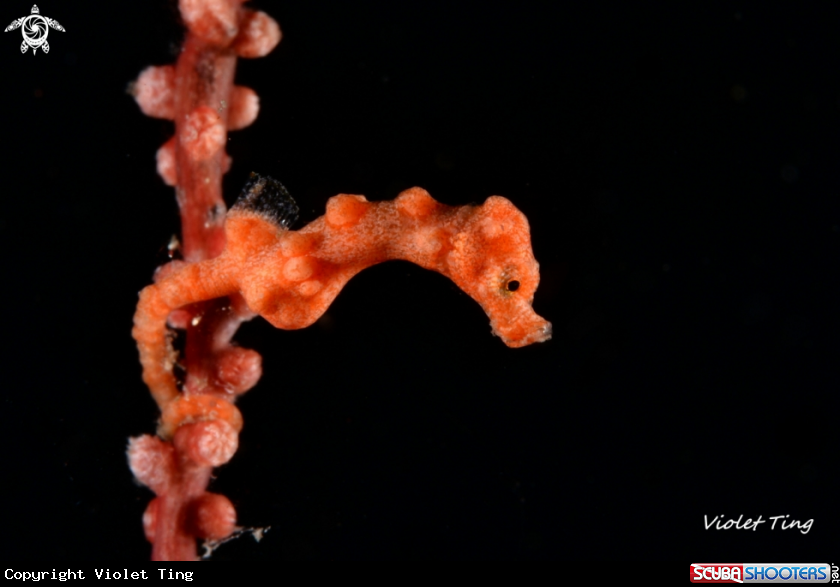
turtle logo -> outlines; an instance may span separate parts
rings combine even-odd
[[[37,5],[33,5],[30,15],[15,20],[3,31],[6,32],[22,27],[23,42],[20,47],[22,53],[25,53],[30,46],[33,50],[33,56],[40,47],[46,55],[50,48],[47,42],[48,28],[49,27],[65,33],[65,30],[57,21],[40,15]]]

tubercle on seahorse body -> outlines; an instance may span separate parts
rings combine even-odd
[[[169,314],[181,306],[224,296],[241,295],[248,307],[280,329],[299,329],[310,325],[322,315],[346,283],[363,268],[392,259],[406,260],[446,275],[481,305],[490,318],[493,331],[510,347],[520,347],[551,338],[551,324],[536,314],[531,306],[539,280],[538,264],[533,256],[527,218],[506,199],[495,195],[479,206],[448,207],[434,200],[424,189],[415,187],[404,191],[394,201],[368,202],[364,196],[341,194],[329,199],[325,215],[298,231],[289,230],[253,201],[242,199],[229,212],[225,222],[226,247],[220,256],[209,260],[176,266],[162,279],[141,291],[133,333],[140,350],[145,379],[162,411],[160,434],[165,438],[172,436],[182,423],[224,420],[237,432],[241,427],[241,416],[232,403],[233,395],[225,392],[186,396],[178,393],[166,323]]]

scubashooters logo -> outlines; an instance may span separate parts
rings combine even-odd
[[[798,583],[830,583],[833,576],[831,567],[827,564],[777,564],[755,563],[720,564],[705,564],[695,563],[690,566],[690,579],[692,583],[783,583],[787,584]]]
[[[25,53],[31,47],[34,55],[39,47],[46,54],[50,49],[47,39],[49,27],[65,33],[65,30],[57,21],[40,15],[37,5],[33,5],[30,15],[15,20],[3,31],[6,32],[22,28],[23,42],[20,47],[22,53]]]

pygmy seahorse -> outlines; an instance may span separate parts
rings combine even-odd
[[[176,308],[221,297],[241,295],[249,309],[280,329],[298,329],[311,325],[324,313],[345,284],[362,269],[392,259],[406,260],[447,276],[480,304],[489,317],[493,333],[510,347],[520,347],[551,338],[551,324],[533,311],[532,301],[539,282],[539,266],[532,252],[528,220],[508,199],[492,195],[483,204],[452,207],[437,202],[424,189],[416,187],[403,191],[394,201],[368,202],[364,196],[340,194],[328,200],[325,214],[297,232],[288,228],[297,217],[297,207],[279,181],[254,174],[225,219],[226,247],[220,256],[199,262],[174,264],[156,283],[142,290],[134,319],[133,335],[139,347],[144,379],[162,411],[160,435],[170,438],[181,423],[223,419],[238,433],[243,421],[238,411],[223,394],[189,395],[179,394],[173,370],[174,361],[167,331],[167,318]]]

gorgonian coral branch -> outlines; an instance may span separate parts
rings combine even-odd
[[[182,250],[186,264],[216,257],[225,247],[224,220],[226,211],[221,191],[222,177],[231,164],[224,150],[227,131],[247,127],[256,117],[260,106],[256,93],[249,89],[232,84],[237,57],[260,57],[271,51],[280,40],[280,28],[267,14],[242,8],[240,0],[180,0],[179,8],[187,30],[183,47],[176,64],[146,68],[132,86],[132,91],[144,114],[175,121],[175,134],[157,153],[157,170],[167,184],[175,187],[182,220]],[[147,538],[152,541],[154,560],[187,560],[196,558],[196,538],[222,539],[235,529],[235,513],[228,499],[205,491],[213,467],[227,461],[236,450],[237,434],[226,428],[228,420],[186,424],[165,440],[148,436],[132,439],[127,453],[136,478],[157,493],[143,518]],[[162,411],[177,394],[198,400],[214,393],[234,394],[244,392],[255,384],[261,373],[261,359],[256,352],[234,346],[230,342],[239,324],[254,315],[239,299],[210,301],[174,312],[169,317],[170,326],[187,329],[186,346],[182,363],[187,373],[183,390],[166,397],[154,395]],[[170,350],[166,350],[165,367],[170,373],[177,358]],[[162,280],[176,265],[171,264],[158,271],[154,279]],[[165,338],[163,348],[169,349],[169,340]],[[154,388],[146,374],[145,381]]]

